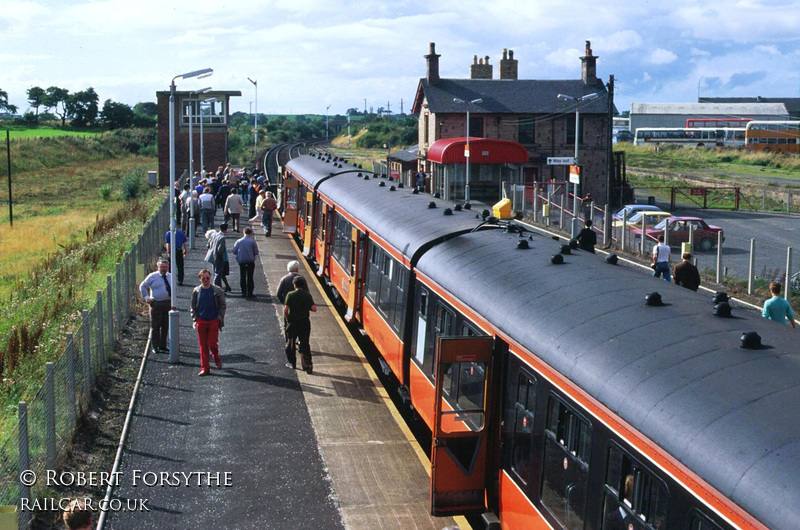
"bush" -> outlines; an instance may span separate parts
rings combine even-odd
[[[101,186],[99,190],[100,196],[104,201],[106,201],[110,200],[111,196],[112,189],[110,185],[109,184],[105,184]]]
[[[121,185],[121,196],[123,200],[130,200],[138,198],[141,196],[146,188],[146,182],[143,170],[137,170],[124,176]]]

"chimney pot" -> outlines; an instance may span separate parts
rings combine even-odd
[[[438,84],[439,80],[439,65],[438,60],[440,55],[435,53],[435,43],[431,42],[429,47],[430,53],[425,56],[427,67],[427,75],[426,75],[428,82],[432,85]]]
[[[518,61],[513,58],[513,51],[509,52],[507,48],[503,48],[503,57],[500,63],[500,79],[516,80],[518,77]]]

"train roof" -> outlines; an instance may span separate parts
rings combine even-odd
[[[345,163],[326,162],[327,158],[305,155],[288,162],[287,167],[343,210],[353,216],[366,227],[405,256],[408,264],[413,263],[421,250],[454,235],[470,231],[481,223],[476,210],[455,210],[454,204],[434,198],[427,194],[413,194],[409,188],[398,188],[395,180],[377,177],[370,172]],[[444,215],[448,207],[453,215]]]
[[[734,318],[713,317],[710,298],[626,267],[609,265],[599,256],[577,250],[565,257],[563,265],[551,265],[551,256],[560,250],[560,243],[535,234],[529,250],[516,250],[517,235],[494,231],[465,234],[433,247],[421,257],[416,268],[587,392],[771,529],[796,528],[800,493],[800,360],[797,338],[790,328],[762,318],[756,312],[734,309]],[[740,335],[751,330],[761,335],[765,348],[756,350],[740,349]],[[659,291],[666,305],[661,307],[645,306],[646,293]]]

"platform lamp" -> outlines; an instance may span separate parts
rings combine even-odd
[[[461,103],[466,105],[466,136],[465,159],[466,166],[465,185],[465,203],[467,206],[470,202],[470,167],[469,158],[470,154],[469,145],[469,123],[470,105],[475,104],[482,103],[482,99],[480,98],[468,101],[458,98],[454,98],[453,101],[457,103]]]
[[[573,165],[578,167],[579,143],[579,107],[580,103],[598,98],[600,96],[596,93],[592,93],[577,98],[572,96],[562,94],[558,94],[557,98],[562,100],[575,102],[575,130],[574,153],[574,158]],[[573,211],[572,234],[572,238],[576,237],[577,231],[576,224],[578,204],[578,183],[574,183]]]
[[[194,102],[197,101],[194,96],[205,93],[211,90],[210,86],[202,89],[191,92],[189,102],[189,163],[190,195],[189,199],[190,209],[190,217],[188,223],[188,234],[190,249],[195,249],[195,241],[194,241],[196,229],[195,211],[194,210],[195,205],[191,193],[197,185],[194,179],[193,162],[193,123],[196,114]]]
[[[183,79],[192,78],[204,78],[213,74],[213,69],[208,68],[190,72],[173,77],[170,85],[169,116],[170,136],[169,140],[170,156],[170,179],[169,183],[170,202],[170,239],[172,248],[170,254],[170,270],[174,273],[171,274],[170,291],[171,296],[169,318],[169,363],[178,363],[180,359],[179,348],[179,314],[176,304],[176,297],[177,291],[175,282],[176,262],[176,252],[175,241],[176,225],[174,189],[176,177],[175,158],[175,95],[176,89],[175,80],[179,78]]]
[[[257,135],[258,111],[258,85],[257,80],[254,80],[248,77],[247,79],[254,85],[255,89],[255,108],[254,131],[254,161],[257,155]]]

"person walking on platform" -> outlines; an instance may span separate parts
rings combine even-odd
[[[225,291],[231,291],[230,284],[226,281],[229,274],[229,259],[228,259],[225,235],[227,233],[228,225],[224,223],[220,225],[219,231],[212,232],[208,241],[208,250],[204,260],[214,265],[214,284],[220,287],[225,283]]]
[[[169,271],[169,262],[165,259],[158,259],[157,270],[147,276],[139,286],[140,293],[149,307],[151,342],[157,353],[165,353],[167,349],[167,340],[169,324],[169,316],[171,297],[171,275]]]
[[[278,208],[277,202],[271,192],[266,192],[265,197],[260,206],[262,214],[262,224],[264,231],[266,237],[270,237],[272,230],[273,213]]]
[[[237,193],[232,193],[227,198],[224,208],[225,217],[230,217],[234,232],[240,232],[240,217],[243,211],[243,200],[241,195]]]
[[[227,178],[223,180],[215,196],[216,205],[217,204],[224,208],[227,200],[231,193],[231,187]],[[229,216],[225,215],[224,223],[228,221],[228,217]],[[224,210],[222,214],[225,214]]]
[[[293,260],[287,263],[287,270],[288,274],[281,278],[276,294],[277,298],[282,305],[285,304],[286,295],[294,289],[293,284],[294,279],[300,276],[299,272],[300,262]]]
[[[671,250],[669,246],[664,243],[664,236],[658,236],[658,244],[653,247],[653,251],[651,267],[653,268],[653,277],[659,277],[663,275],[664,281],[670,282],[671,280],[670,267],[669,262],[671,254]]]
[[[253,219],[256,215],[256,205],[259,194],[255,179],[252,179],[249,183],[247,192],[249,196],[248,207],[248,219]]]
[[[794,328],[796,328],[793,311],[789,302],[780,295],[782,288],[781,282],[774,281],[769,283],[769,287],[772,297],[765,302],[763,307],[762,316],[767,319],[773,320],[785,324],[789,324]]]
[[[580,249],[593,253],[595,252],[595,246],[597,242],[597,238],[596,234],[592,229],[592,221],[587,219],[585,222],[585,227],[579,233],[576,238],[576,240]]]
[[[309,291],[305,278],[299,276],[293,279],[294,290],[286,295],[284,309],[284,316],[286,320],[286,341],[285,350],[287,358],[287,367],[296,368],[296,349],[299,349],[301,355],[302,367],[309,375],[313,373],[313,365],[310,346],[310,334],[311,330],[310,317],[310,312],[316,312],[317,308]],[[299,346],[296,346],[295,340],[299,341]]]
[[[216,206],[211,187],[207,186],[203,189],[203,193],[199,198],[201,211],[202,229],[204,233],[211,229],[215,228],[214,218]]]
[[[697,267],[691,263],[691,253],[687,252],[682,254],[682,262],[678,264],[674,267],[674,272],[673,276],[675,284],[680,285],[690,290],[697,291],[701,282],[701,278]]]
[[[259,254],[259,250],[256,242],[253,236],[253,230],[250,228],[244,228],[244,236],[236,241],[231,252],[235,255],[240,271],[240,285],[242,292],[242,296],[249,298],[254,296],[254,277],[255,259]]]
[[[178,285],[182,286],[184,281],[184,258],[186,254],[186,244],[188,240],[183,231],[179,229],[175,233],[175,257],[177,272]],[[165,241],[168,259],[171,255],[172,248],[171,241],[171,231],[167,230],[165,238]]]
[[[206,269],[199,271],[198,278],[201,283],[193,290],[191,298],[191,314],[193,322],[193,327],[197,330],[200,353],[201,369],[197,376],[207,376],[210,372],[210,362],[209,357],[213,356],[216,367],[222,370],[222,362],[219,354],[218,341],[219,332],[224,326],[224,318],[226,310],[226,301],[224,293],[221,288],[211,283],[211,273]]]

